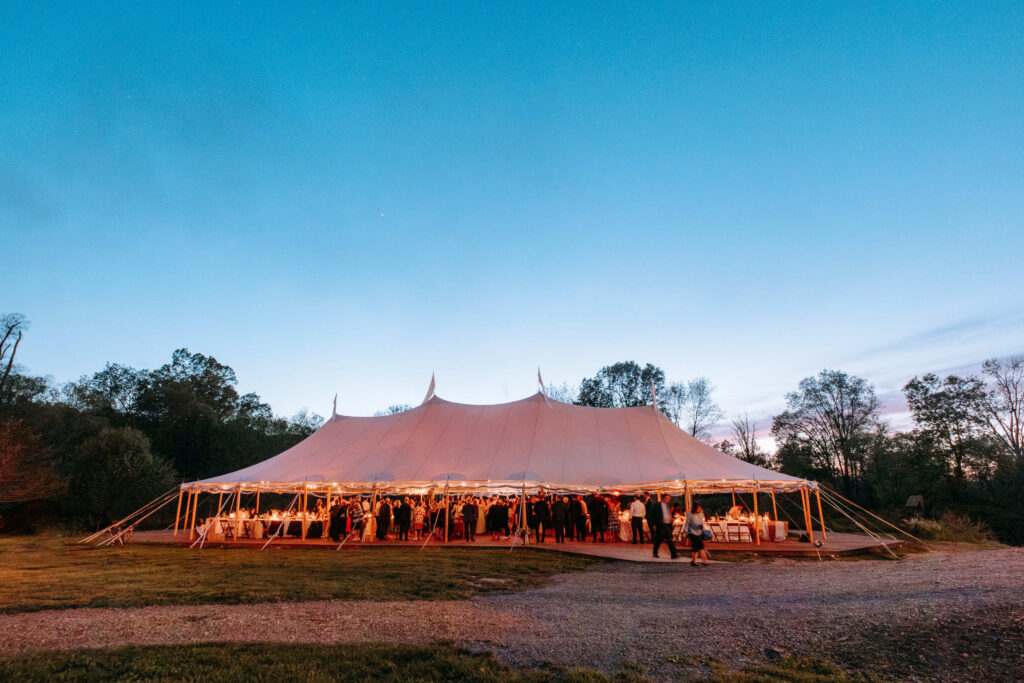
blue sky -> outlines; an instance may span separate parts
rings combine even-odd
[[[342,412],[365,415],[390,403],[419,401],[434,370],[441,396],[468,402],[499,402],[533,393],[538,364],[551,384],[591,375],[602,365],[626,359],[659,364],[673,380],[708,375],[726,412],[771,413],[801,378],[829,366],[865,375],[885,393],[919,372],[971,366],[986,357],[1024,352],[1024,298],[1019,263],[1024,243],[1024,6],[1018,3],[662,4],[393,3],[236,3],[6,3],[0,7],[0,311],[24,312],[34,324],[18,356],[29,371],[64,381],[101,369],[107,361],[156,368],[179,346],[210,354],[237,369],[242,390],[259,392],[282,415],[306,406],[325,414],[336,391]]]

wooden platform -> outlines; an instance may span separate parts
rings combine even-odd
[[[711,555],[719,554],[776,557],[814,557],[827,558],[885,551],[883,545],[867,535],[830,532],[821,547],[799,542],[794,535],[784,541],[760,543],[706,543]],[[671,562],[667,548],[663,547],[659,550],[660,558],[652,558],[652,544],[635,544],[620,542],[594,543],[590,541],[557,543],[550,539],[540,544],[531,541],[526,547],[535,550],[562,552],[626,561],[643,562]],[[424,546],[423,541],[366,541],[350,540],[342,547],[342,551],[381,550],[400,548],[420,548]],[[510,550],[514,546],[511,540],[492,542],[489,536],[473,542],[454,540],[447,543],[432,540],[424,547],[432,549],[449,547]],[[141,531],[135,533],[132,542],[170,544],[187,547],[192,544],[182,532],[176,538],[170,531]],[[339,544],[318,539],[287,538],[274,540],[268,548],[313,549],[335,550]],[[205,542],[204,548],[261,548],[267,540],[242,539],[237,541]],[[884,545],[892,549],[898,548],[903,542],[891,538],[883,539]],[[688,547],[679,547],[680,557],[689,558]],[[514,549],[523,548],[522,542],[516,542]]]

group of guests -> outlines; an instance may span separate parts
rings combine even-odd
[[[379,542],[391,539],[399,541],[422,540],[429,535],[475,541],[477,536],[490,535],[494,541],[510,538],[525,510],[525,527],[537,543],[544,543],[551,533],[554,542],[585,541],[589,535],[593,542],[606,542],[610,534],[613,542],[619,534],[619,521],[622,508],[619,497],[601,494],[583,495],[549,495],[544,490],[523,500],[520,496],[479,497],[467,495],[447,499],[441,495],[392,497],[382,497],[374,501],[360,496],[336,499],[328,511],[320,500],[315,515],[329,520],[325,534],[335,542],[355,534],[362,538],[368,522],[372,518],[374,536]],[[627,507],[634,544],[651,542],[653,556],[658,557],[661,546],[665,544],[673,560],[679,556],[673,538],[673,520],[684,512],[666,493],[659,500],[646,493],[634,497]],[[698,504],[693,510],[686,513],[684,530],[692,556],[691,565],[707,564],[704,513]]]

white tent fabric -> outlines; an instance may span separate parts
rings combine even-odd
[[[544,488],[572,491],[618,490],[623,492],[654,489],[704,491],[757,488],[784,491],[815,484],[735,459],[686,434],[652,406],[628,408],[598,408],[577,406],[550,400],[540,392],[526,399],[498,405],[470,405],[451,402],[432,394],[422,405],[399,414],[373,417],[335,416],[310,437],[277,456],[238,471],[181,486],[189,489],[220,490],[231,488],[284,491],[326,487],[350,490],[423,491],[431,487],[468,491],[503,491]]]

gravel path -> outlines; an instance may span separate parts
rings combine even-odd
[[[845,666],[868,669],[891,678],[953,681],[1024,680],[1024,548],[919,556],[900,561],[871,560],[842,562],[786,561],[714,564],[707,568],[673,565],[608,564],[556,578],[544,588],[508,595],[493,595],[466,601],[385,603],[332,601],[221,606],[194,606],[50,611],[0,616],[0,653],[124,645],[221,641],[429,643],[443,639],[477,649],[491,649],[513,663],[530,664],[544,661],[616,671],[627,661],[635,662],[656,679],[673,679],[700,672],[699,665],[684,662],[687,657],[712,656],[733,666],[765,661],[779,651],[829,658]]]

